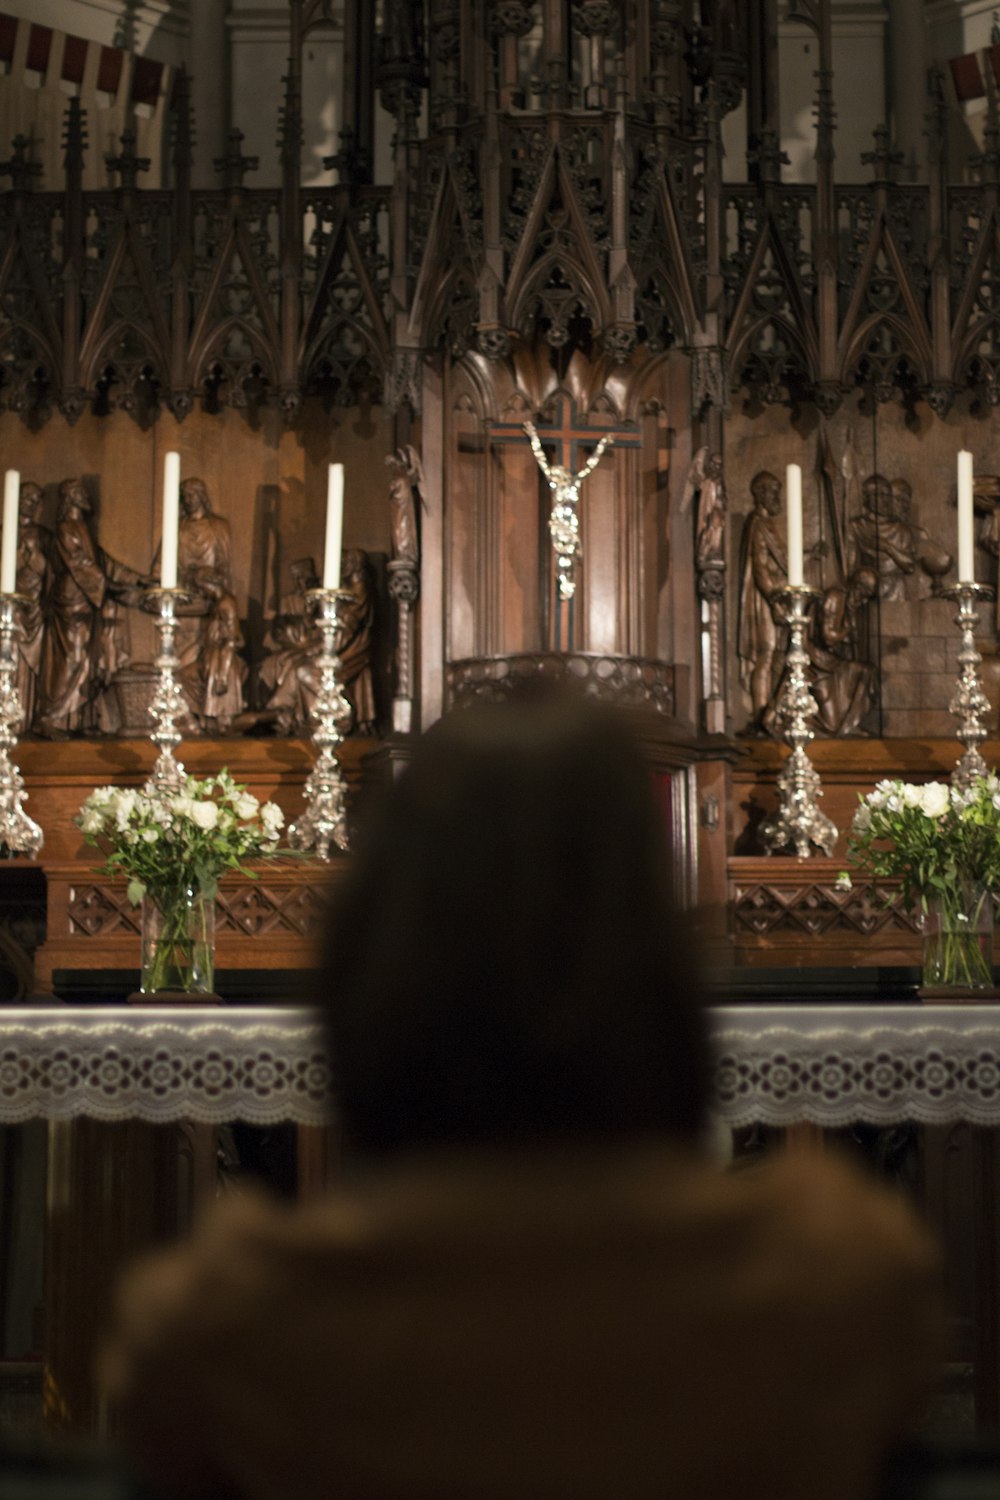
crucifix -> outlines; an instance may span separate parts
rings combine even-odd
[[[547,423],[490,424],[490,443],[519,442],[527,436],[539,467],[552,494],[547,527],[555,565],[554,591],[549,605],[551,649],[563,650],[563,614],[566,624],[566,649],[574,649],[574,600],[576,592],[576,560],[581,554],[579,503],[581,484],[595,469],[609,446],[640,447],[641,439],[635,429],[594,429],[577,420],[575,400],[564,394],[557,399],[554,420]],[[545,449],[554,450],[555,461],[551,462]],[[583,450],[591,451],[581,463]]]

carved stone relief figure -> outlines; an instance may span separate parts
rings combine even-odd
[[[343,733],[373,734],[376,719],[372,665],[372,629],[374,614],[374,592],[368,555],[359,548],[344,551],[340,586],[350,597],[339,602],[335,646],[340,662],[340,684],[351,706],[351,722],[340,725]],[[303,612],[300,643],[272,654],[261,677],[273,679],[274,685],[267,703],[279,733],[307,733],[312,726],[312,715],[320,683],[318,660],[323,638],[313,621]],[[286,618],[291,619],[295,611],[289,610]]]
[[[320,583],[312,557],[294,561],[291,566],[293,589],[280,597],[276,613],[270,623],[265,641],[266,655],[259,674],[267,707],[274,710],[276,727],[282,734],[305,733],[308,729],[306,704],[298,690],[296,671],[301,666],[309,667],[322,647],[322,636],[308,607],[306,593]]]
[[[76,477],[60,484],[60,504],[52,557],[52,576],[40,670],[40,708],[33,727],[48,738],[95,728],[111,733],[119,726],[111,697],[105,694],[113,669],[126,663],[129,657],[127,629],[118,604],[138,602],[133,587],[144,582],[142,575],[109,557],[95,542],[90,529],[91,500],[82,481]]]
[[[872,569],[861,567],[854,573],[845,586],[835,585],[824,591],[813,616],[806,646],[812,667],[811,688],[818,707],[817,720],[819,728],[826,734],[844,736],[861,733],[861,721],[873,702],[874,674],[872,666],[864,660],[863,635],[863,614],[878,592],[878,578]]]
[[[39,485],[28,481],[21,483],[19,495],[19,527],[16,572],[16,592],[26,601],[18,606],[16,619],[20,629],[17,638],[17,664],[16,685],[22,710],[21,729],[31,727],[38,700],[38,682],[41,665],[44,630],[43,602],[50,578],[53,541],[52,532],[38,521],[44,495]]]
[[[232,542],[229,521],[212,511],[206,486],[200,478],[187,478],[181,483],[181,512],[178,541],[178,585],[192,596],[191,604],[179,606],[178,615],[184,619],[178,634],[178,653],[181,663],[180,679],[194,725],[208,733],[226,733],[245,706],[244,687],[247,672],[238,652],[243,643],[231,576]],[[153,566],[158,567],[159,551]]]
[[[787,583],[787,556],[783,528],[777,520],[781,506],[781,487],[776,475],[762,470],[751,481],[754,508],[745,524],[741,549],[740,592],[737,649],[742,683],[752,699],[752,728],[760,732],[767,732],[775,680],[776,657],[781,633],[781,618],[777,608],[777,593]]]
[[[862,511],[848,522],[851,542],[852,572],[859,567],[871,569],[879,579],[879,597],[886,602],[901,602],[906,596],[905,579],[914,572],[917,561],[917,538],[920,530],[912,524],[909,514],[909,486],[895,486],[883,475],[875,473],[869,476],[862,485]]]
[[[341,586],[352,597],[339,605],[336,646],[341,666],[341,682],[353,712],[352,732],[364,735],[375,733],[376,711],[372,665],[372,636],[375,602],[372,572],[367,553],[360,549],[348,549],[343,555]]]
[[[1000,475],[976,475],[974,483],[974,503],[976,510],[984,515],[979,540],[985,550],[998,560],[996,612],[995,620],[1000,633]]]

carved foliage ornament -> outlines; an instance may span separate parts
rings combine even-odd
[[[574,5],[572,9],[575,24],[582,33],[589,36],[607,36],[616,30],[620,20],[619,6],[608,0],[584,0],[584,3]]]
[[[530,0],[496,0],[493,11],[492,30],[499,35],[510,34],[519,37],[527,35],[532,29],[535,22],[534,7]]]

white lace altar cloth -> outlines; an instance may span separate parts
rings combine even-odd
[[[1000,1005],[915,1005],[853,1006],[844,1005],[716,1007],[713,1011],[716,1108],[725,1122],[734,1127],[756,1122],[780,1126],[803,1121],[833,1127],[855,1122],[944,1124],[961,1121],[983,1126],[1000,1126]]]
[[[317,1126],[329,1117],[330,1073],[324,1042],[313,1012],[306,1009],[269,1007],[35,1007],[0,1007],[0,1123],[18,1123],[31,1118],[63,1119],[84,1116],[110,1121],[129,1119],[162,1122],[184,1119],[206,1123],[245,1121],[263,1125],[284,1121]]]
[[[81,1116],[109,1120],[227,1122],[322,1124],[328,1117],[332,1076],[322,1035],[313,1011],[288,1007],[146,1007],[40,1006],[0,1008],[0,1124]],[[806,1121],[834,1127],[857,1121],[1000,1124],[1000,1006],[789,1006],[715,1007],[710,1014],[715,1039],[715,1108],[731,1127],[758,1122],[780,1126]]]

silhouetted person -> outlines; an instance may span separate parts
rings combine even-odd
[[[581,709],[542,704],[456,713],[421,742],[354,865],[331,927],[325,982],[340,1112],[355,1168],[328,1197],[291,1209],[253,1199],[232,1202],[185,1246],[140,1268],[124,1286],[106,1373],[134,1452],[169,1494],[307,1500],[720,1500],[865,1500],[885,1446],[905,1424],[934,1348],[933,1254],[901,1205],[835,1162],[786,1158],[766,1171],[725,1174],[702,1160],[697,1146],[706,1106],[707,1048],[688,936],[677,924],[669,898],[669,854],[648,771],[614,722]]]

